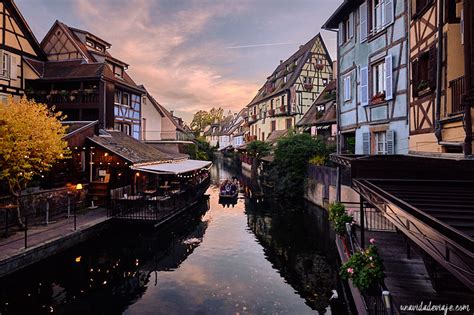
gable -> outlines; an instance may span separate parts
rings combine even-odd
[[[75,44],[61,27],[57,23],[50,31],[42,43],[42,46],[50,61],[81,59],[82,55],[81,53]]]
[[[0,27],[5,31],[0,33],[0,42],[4,44],[7,49],[9,48],[17,53],[22,53],[31,57],[37,57],[42,56],[42,52],[37,41],[18,10],[12,3],[6,2],[2,2],[0,5]]]

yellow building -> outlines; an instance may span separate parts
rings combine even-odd
[[[38,73],[34,70],[34,64],[45,59],[44,53],[42,51],[37,40],[23,17],[13,1],[9,0],[2,0],[0,3],[0,25],[1,29],[0,36],[0,40],[2,47],[0,50],[1,57],[0,78],[0,100],[3,101],[10,95],[16,97],[20,97],[25,94],[25,79],[34,79],[39,77]]]
[[[286,60],[281,62],[267,80],[247,107],[249,112],[247,121],[250,128],[250,139],[263,141],[274,131],[292,129],[308,110],[319,95],[330,81],[333,75],[332,62],[321,35],[318,34],[304,45],[300,46],[299,50]]]
[[[472,46],[472,40],[466,40],[464,33],[465,13],[463,1],[455,0],[417,1],[413,0],[411,5],[410,24],[410,41],[409,54],[411,63],[410,102],[410,151],[418,153],[467,153],[465,146],[466,137],[471,131],[472,122],[465,127],[466,122],[471,120],[465,107],[467,98],[465,96],[469,90],[466,85],[466,70],[465,53],[466,45]],[[472,50],[468,57],[472,60]]]

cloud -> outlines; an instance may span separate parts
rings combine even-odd
[[[274,46],[278,46],[295,44],[297,43],[293,42],[288,42],[286,43],[274,43],[258,44],[242,45],[236,46],[226,47],[226,49],[233,49],[248,48],[263,47]]]
[[[116,57],[130,64],[129,72],[137,83],[144,84],[159,101],[169,108],[186,114],[188,120],[197,109],[219,106],[236,111],[246,105],[259,87],[243,79],[232,78],[232,72],[227,69],[216,66],[214,62],[224,61],[235,57],[233,53],[225,50],[222,43],[217,40],[210,39],[196,44],[193,41],[196,36],[200,36],[214,19],[243,10],[243,3],[225,2],[220,4],[191,1],[177,11],[169,14],[166,7],[158,3],[147,0],[125,1],[119,4],[114,0],[105,1],[79,0],[76,4],[77,13],[87,30],[109,41],[112,45],[111,53]]]

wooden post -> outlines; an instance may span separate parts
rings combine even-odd
[[[360,194],[360,225],[361,229],[360,234],[360,244],[362,249],[366,248],[365,247],[365,224],[364,205],[364,200],[362,196]]]

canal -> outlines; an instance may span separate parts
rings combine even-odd
[[[326,213],[322,210],[306,203],[286,205],[268,198],[251,199],[242,194],[235,205],[220,205],[217,185],[210,185],[207,198],[197,207],[165,226],[152,231],[143,226],[115,225],[95,238],[0,280],[0,314],[40,314],[45,313],[68,314],[275,314],[347,314],[337,277],[337,255],[334,244],[334,235],[330,231]],[[233,171],[222,162],[217,162],[212,169],[213,182],[218,183],[219,179],[239,176],[249,192],[252,182]],[[339,299],[330,299],[335,288],[339,293]]]

